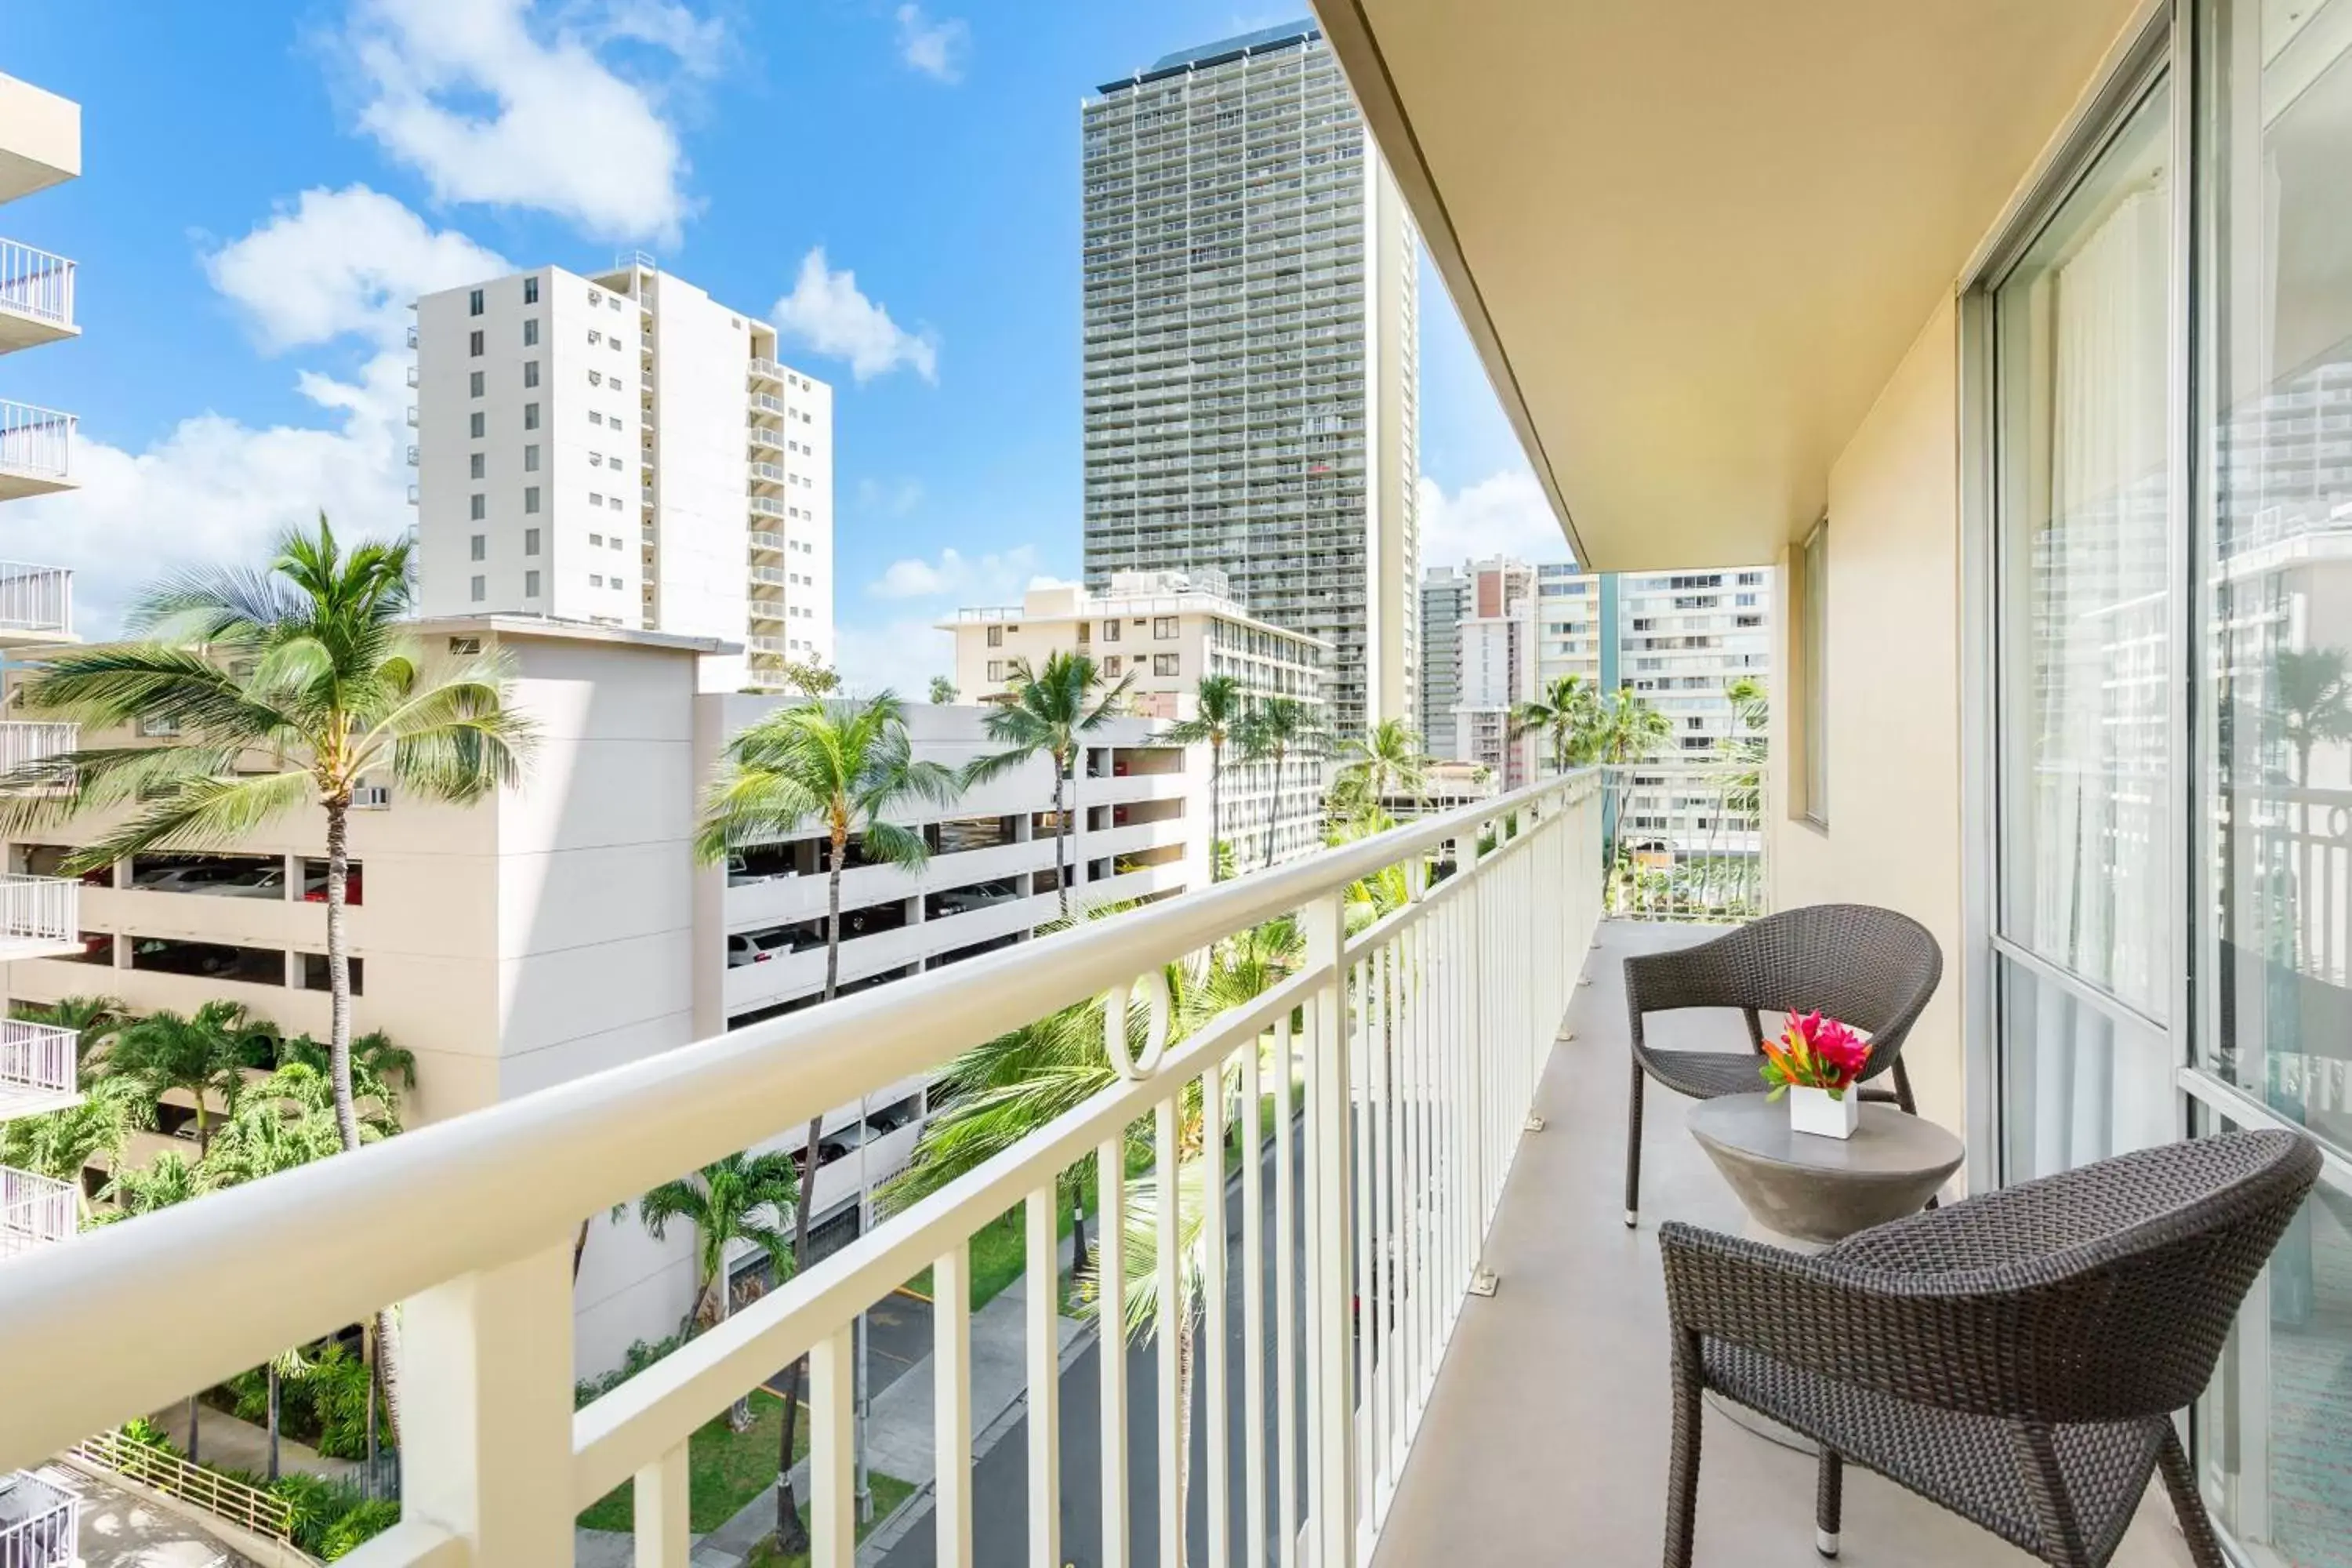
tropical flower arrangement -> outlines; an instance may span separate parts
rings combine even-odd
[[[1816,1010],[1809,1014],[1790,1013],[1787,1027],[1778,1040],[1764,1042],[1760,1076],[1771,1087],[1768,1099],[1778,1100],[1790,1088],[1811,1088],[1827,1091],[1832,1099],[1840,1099],[1859,1079],[1869,1058],[1870,1044],[1852,1027]]]
[[[1768,1100],[1789,1099],[1791,1128],[1796,1131],[1839,1138],[1851,1137],[1859,1124],[1859,1094],[1847,1093],[1858,1083],[1870,1058],[1870,1044],[1861,1034],[1841,1021],[1827,1017],[1819,1009],[1806,1015],[1790,1011],[1787,1026],[1778,1040],[1764,1042],[1760,1076],[1769,1087]]]

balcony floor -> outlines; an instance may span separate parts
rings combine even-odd
[[[1569,1018],[1575,1038],[1557,1047],[1537,1097],[1547,1129],[1522,1143],[1486,1255],[1502,1282],[1495,1299],[1467,1302],[1384,1529],[1375,1568],[1403,1568],[1463,1560],[1501,1564],[1566,1563],[1636,1566],[1660,1561],[1670,1423],[1668,1337],[1655,1224],[1667,1217],[1739,1231],[1741,1209],[1685,1128],[1685,1103],[1653,1084],[1645,1119],[1643,1226],[1632,1232],[1621,1223],[1627,1051],[1620,963],[1626,955],[1686,945],[1712,934],[1704,929],[1610,922]],[[1813,1564],[1813,1462],[1735,1426],[1710,1406],[1704,1422],[1696,1560],[1702,1565]],[[1872,1474],[1848,1468],[1841,1562],[1849,1568],[1974,1568],[2032,1561],[2006,1543]],[[2162,1502],[2152,1496],[2116,1560],[2116,1568],[2187,1568],[2189,1560]],[[1688,1049],[1736,1046],[1743,1039],[1736,1014],[1669,1016],[1651,1031]]]

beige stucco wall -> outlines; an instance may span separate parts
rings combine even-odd
[[[1783,639],[1780,667],[1792,673],[1775,686],[1774,823],[1769,858],[1774,908],[1832,900],[1869,902],[1901,910],[1927,923],[1945,951],[1946,979],[1904,1053],[1923,1113],[1960,1132],[1965,1113],[1959,972],[1962,928],[1960,713],[1960,514],[1958,472],[1958,342],[1956,301],[1938,304],[1830,474],[1826,624],[1828,827],[1792,818],[1791,760],[1806,750],[1796,694],[1802,689],[1801,630],[1790,615],[1775,617]]]

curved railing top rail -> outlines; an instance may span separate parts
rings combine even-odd
[[[92,1431],[257,1363],[282,1348],[444,1282],[566,1240],[579,1221],[711,1159],[760,1143],[824,1110],[941,1064],[956,1051],[1131,981],[1145,971],[1302,906],[1546,798],[1579,799],[1597,783],[1590,770],[1422,820],[1269,870],[573,1080],[160,1214],[106,1227],[12,1264],[0,1290],[0,1387],[44,1391],[0,1426],[0,1469],[31,1461]],[[191,1289],[215,1309],[195,1342],[184,1331]]]

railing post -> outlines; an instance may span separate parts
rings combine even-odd
[[[573,1548],[572,1445],[572,1325],[571,1237],[507,1264],[460,1278],[412,1298],[402,1310],[398,1386],[402,1405],[404,1516],[441,1528],[467,1543],[475,1564],[553,1563],[570,1561]]]
[[[1455,863],[1465,881],[1462,968],[1467,1102],[1462,1122],[1469,1144],[1470,1221],[1474,1242],[1472,1272],[1467,1288],[1474,1296],[1492,1296],[1496,1289],[1496,1276],[1484,1265],[1483,1248],[1493,1165],[1491,1110],[1488,1092],[1489,1042],[1486,1036],[1486,998],[1482,889],[1476,885],[1484,824],[1475,822],[1455,843]]]
[[[1310,1508],[1315,1568],[1345,1568],[1355,1561],[1357,1505],[1354,1312],[1353,1114],[1348,1035],[1345,907],[1337,894],[1318,899],[1303,910],[1307,966],[1327,975],[1309,1000],[1308,1114],[1315,1131],[1312,1146],[1309,1349],[1313,1371],[1308,1417],[1311,1438]]]

